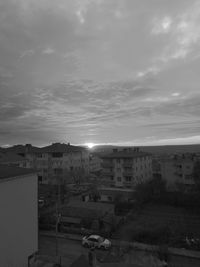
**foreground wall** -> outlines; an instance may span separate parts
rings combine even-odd
[[[38,250],[38,230],[37,189],[37,176],[33,174],[22,177],[18,177],[15,179],[0,180],[0,251],[0,266],[5,267],[28,267],[28,256],[30,255]]]

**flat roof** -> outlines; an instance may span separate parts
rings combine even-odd
[[[1,165],[0,163],[0,179],[12,178],[13,177],[22,176],[24,175],[36,173],[36,171],[32,169],[16,167],[15,166]]]
[[[76,217],[73,217],[61,216],[61,222],[67,223],[71,223],[80,224],[81,223],[81,219]]]
[[[130,151],[118,151],[114,152],[101,156],[102,159],[121,158],[139,158],[149,156],[151,156],[151,154],[146,152],[142,152]]]
[[[127,192],[132,192],[136,190],[128,188],[124,188],[110,187],[99,187],[99,190],[112,191]]]
[[[84,208],[88,209],[101,210],[107,211],[110,210],[114,208],[114,205],[112,204],[103,203],[99,202],[86,202],[78,200],[73,200],[68,203],[68,207],[76,207],[86,209]]]

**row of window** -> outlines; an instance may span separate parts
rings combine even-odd
[[[143,162],[148,161],[151,159],[148,157],[141,157],[139,158],[135,158],[134,160],[130,159],[116,159],[116,162],[119,163],[123,162],[124,163],[129,164],[135,162],[141,162],[142,161]],[[110,163],[113,161],[108,162]]]

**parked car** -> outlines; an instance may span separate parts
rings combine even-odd
[[[88,247],[92,248],[91,247],[103,249],[107,250],[108,249],[111,247],[111,240],[110,242],[107,238],[106,240],[105,238],[98,235],[91,235],[87,236],[84,236],[82,240],[82,244],[84,247]]]
[[[40,208],[44,207],[45,203],[44,199],[40,199],[39,198],[38,203],[39,208]]]

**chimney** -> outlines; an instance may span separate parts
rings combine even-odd
[[[31,144],[27,144],[26,143],[25,148],[26,153],[29,152],[32,146]]]

